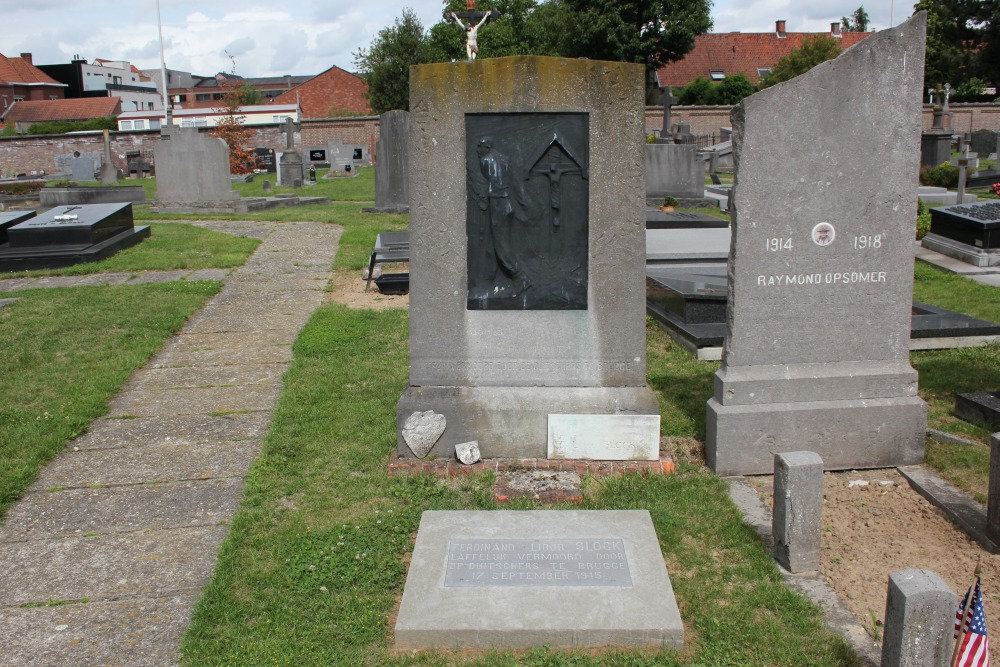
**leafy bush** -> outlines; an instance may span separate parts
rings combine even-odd
[[[919,178],[921,185],[951,188],[957,187],[959,171],[957,167],[953,167],[949,163],[945,162],[935,167],[923,167],[920,171]]]
[[[18,196],[39,191],[39,185],[37,181],[23,181],[21,182],[13,182],[0,184],[0,194]]]
[[[678,96],[678,104],[683,105],[704,105],[713,104],[714,94],[715,90],[713,85],[709,80],[699,77],[682,88]]]
[[[32,124],[25,133],[33,135],[40,134],[63,134],[75,131],[83,131],[102,130],[106,129],[113,130],[117,130],[117,120],[113,117],[104,117],[95,119],[80,121],[46,121]]]
[[[930,230],[931,217],[929,208],[924,204],[922,200],[918,198],[916,229],[916,239],[919,240],[923,238]]]

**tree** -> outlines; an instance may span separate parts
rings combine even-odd
[[[758,88],[763,89],[791,79],[808,71],[818,64],[837,57],[841,52],[837,40],[826,35],[814,35],[805,39],[801,47],[792,51],[777,62],[774,67],[771,74],[761,81]]]
[[[842,27],[844,32],[849,32],[860,33],[868,31],[870,21],[869,16],[863,6],[859,6],[849,17],[842,17],[841,21]]]
[[[563,23],[560,30],[560,52],[565,56],[642,63],[646,68],[648,82],[658,67],[680,59],[693,48],[695,36],[707,32],[712,26],[709,0],[549,0],[550,11],[555,11]]]
[[[995,38],[1000,11],[996,2],[984,2],[980,0],[920,0],[914,7],[915,11],[927,10],[928,14],[925,66],[925,89],[948,82],[956,89],[968,79],[978,75],[985,80],[997,83],[997,58],[1000,54],[1000,46]]]
[[[233,76],[220,79],[220,85],[225,91],[221,107],[214,110],[224,115],[210,133],[214,137],[222,138],[229,147],[230,172],[234,174],[242,174],[251,173],[255,166],[255,156],[252,147],[254,131],[244,125],[245,118],[240,111],[244,99],[260,99],[260,94],[251,86],[235,75],[235,60],[230,56],[233,66]],[[247,93],[249,89],[253,94]]]
[[[754,93],[754,87],[745,74],[741,73],[727,76],[724,80],[717,85],[715,92],[715,104],[724,105],[732,105],[737,104],[744,98]]]
[[[426,38],[422,24],[412,9],[404,8],[402,16],[396,19],[393,25],[380,30],[368,49],[363,48],[354,53],[354,62],[368,85],[366,96],[373,111],[378,114],[393,109],[409,110],[409,69],[411,65],[426,62]]]
[[[677,96],[679,105],[707,105],[714,104],[715,94],[715,88],[711,81],[703,77],[698,77],[683,87]]]

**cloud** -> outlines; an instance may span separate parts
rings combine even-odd
[[[241,56],[256,48],[256,43],[254,39],[250,37],[244,37],[233,41],[226,45],[220,53],[225,58]]]

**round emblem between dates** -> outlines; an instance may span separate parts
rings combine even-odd
[[[825,246],[829,245],[834,241],[836,234],[834,227],[829,222],[821,222],[814,226],[811,233],[812,242],[819,246]]]

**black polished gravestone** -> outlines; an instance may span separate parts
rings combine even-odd
[[[517,113],[499,114],[466,114],[468,281],[467,310],[587,310],[589,221],[588,180],[588,115],[580,113]]]
[[[693,229],[716,228],[725,228],[729,226],[729,222],[716,216],[700,213],[668,211],[653,209],[646,209],[646,229]]]
[[[55,268],[103,258],[139,242],[151,234],[148,226],[134,227],[131,203],[117,203],[56,207],[38,216],[21,222],[8,228],[6,243],[0,245],[0,271],[15,271],[42,268]]]
[[[962,419],[977,424],[983,424],[994,431],[1000,430],[1000,392],[983,392],[956,395],[954,414]]]
[[[714,348],[723,346],[726,333],[726,313],[728,305],[728,284],[727,265],[723,263],[676,263],[667,265],[646,265],[647,312],[689,348]],[[1000,325],[943,309],[914,300],[911,312],[911,349],[922,349],[948,347],[947,339],[987,337],[1000,337]],[[922,345],[920,341],[929,339],[932,344]]]
[[[277,165],[274,148],[254,148],[255,162],[255,168],[267,173],[277,173]]]
[[[8,229],[13,226],[25,221],[36,216],[36,211],[31,211],[0,212],[0,245],[7,243],[7,239]]]
[[[1000,249],[1000,202],[994,201],[931,208],[931,233],[955,241],[983,250]]]

